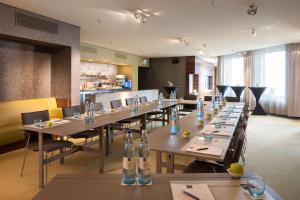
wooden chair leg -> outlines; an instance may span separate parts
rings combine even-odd
[[[24,169],[27,156],[27,153],[30,139],[30,135],[28,135],[28,139],[27,140],[25,149],[24,154],[22,165],[20,177],[24,176],[23,175],[23,171]]]

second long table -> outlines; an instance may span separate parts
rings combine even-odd
[[[174,159],[174,155],[179,155],[193,157],[204,160],[206,159],[218,161],[224,161],[225,156],[229,147],[231,140],[237,126],[242,111],[243,110],[239,108],[238,116],[234,125],[230,127],[230,134],[227,136],[214,136],[214,138],[221,139],[224,141],[223,145],[223,152],[219,156],[201,153],[195,153],[181,150],[188,143],[195,137],[203,136],[199,132],[205,127],[198,125],[197,111],[192,112],[179,120],[180,124],[180,129],[183,130],[188,129],[192,132],[192,136],[189,138],[184,138],[181,134],[173,135],[170,134],[170,124],[157,129],[149,135],[149,141],[150,149],[156,152],[156,169],[157,173],[161,173],[161,169],[163,166],[167,168],[167,173],[174,173],[175,166]],[[228,107],[234,105],[239,105],[242,109],[245,104],[243,103],[228,104],[224,109],[228,109]],[[162,153],[167,153],[167,163],[162,162]],[[218,116],[214,113],[212,119],[205,119],[205,125],[210,124],[210,123],[214,116]],[[209,109],[210,105],[208,102],[206,106],[206,113]],[[222,126],[222,128],[226,127]],[[176,166],[180,167],[179,165]]]

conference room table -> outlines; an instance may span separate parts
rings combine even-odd
[[[84,116],[79,120],[74,118],[74,119],[67,118],[68,122],[60,125],[49,127],[46,126],[42,128],[37,127],[34,125],[25,125],[22,127],[24,130],[31,131],[38,133],[39,158],[39,187],[43,189],[45,182],[45,165],[55,160],[60,159],[62,164],[64,157],[72,154],[78,151],[87,151],[87,152],[99,154],[100,157],[99,162],[99,173],[104,173],[104,159],[105,149],[109,143],[104,141],[103,136],[103,128],[106,126],[122,120],[134,117],[141,117],[142,129],[146,128],[147,113],[159,110],[166,110],[168,117],[170,113],[170,108],[178,104],[177,102],[169,101],[165,101],[160,105],[156,102],[147,103],[147,104],[140,105],[138,111],[133,112],[131,108],[127,108],[120,110],[116,110],[113,112],[96,113],[94,123],[85,123]],[[58,137],[62,140],[63,138],[82,132],[98,128],[99,132],[99,150],[89,147],[97,141],[78,146],[74,145],[74,147],[67,151],[62,152],[49,158],[45,158],[44,153],[42,150],[43,142],[43,134],[49,134]],[[108,138],[110,133],[106,130],[106,138]],[[165,115],[162,116],[165,118]]]
[[[242,188],[241,185],[246,183],[246,178],[255,174],[246,174],[241,179],[237,178],[233,178],[228,174],[220,173],[208,174],[154,174],[152,177],[152,185],[146,186],[122,186],[121,183],[122,175],[118,174],[106,174],[102,175],[96,174],[60,174],[53,178],[49,184],[32,199],[37,200],[43,200],[48,199],[63,200],[67,199],[78,200],[86,199],[91,200],[153,200],[170,200],[174,199],[172,193],[171,184],[188,185],[201,184],[205,184],[215,200],[246,200],[251,199]],[[283,200],[271,187],[266,184],[266,189],[264,195],[265,200]],[[192,199],[191,197],[185,196],[181,199]],[[202,191],[203,199],[207,199],[205,194]],[[207,194],[206,190],[203,191]]]
[[[229,147],[232,137],[235,131],[245,104],[243,103],[228,103],[227,106],[222,109],[222,111],[225,111],[229,109],[233,106],[236,106],[236,108],[233,112],[235,116],[232,120],[233,124],[223,124],[219,132],[226,132],[226,134],[215,134],[212,142],[215,147],[224,149],[220,155],[213,155],[205,153],[194,152],[186,151],[184,148],[188,143],[196,137],[203,140],[203,133],[201,130],[206,128],[207,125],[214,127],[213,121],[215,116],[220,115],[222,112],[216,113],[212,112],[212,116],[209,120],[204,115],[204,126],[199,126],[198,123],[197,110],[183,117],[179,121],[181,133],[184,130],[190,130],[192,134],[190,137],[186,138],[179,133],[176,135],[170,135],[170,124],[159,128],[154,131],[148,136],[150,149],[151,150],[156,152],[156,169],[157,173],[161,173],[161,167],[167,167],[167,173],[174,173],[175,168],[179,169],[183,169],[183,166],[174,163],[174,155],[180,155],[185,156],[194,157],[198,159],[205,160],[224,161],[225,156]],[[205,108],[204,106],[205,113],[210,112],[210,103],[205,101]],[[167,154],[167,161],[165,162],[162,161],[162,153]]]

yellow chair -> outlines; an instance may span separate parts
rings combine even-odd
[[[12,143],[23,140],[24,136],[22,132],[21,119],[21,113],[39,111],[48,109],[51,118],[62,118],[62,109],[57,107],[56,99],[53,97],[48,98],[30,99],[23,100],[5,101],[0,102],[0,146]]]

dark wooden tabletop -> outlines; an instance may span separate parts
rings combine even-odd
[[[78,174],[73,174],[57,175],[42,191],[38,193],[34,200],[65,200],[69,199],[76,200],[141,200],[173,200],[170,183],[172,181],[182,181],[183,184],[194,184],[198,183],[207,184],[213,195],[216,200],[247,200],[249,199],[240,186],[241,181],[244,182],[243,180],[232,178],[227,174],[217,173],[212,174],[167,174],[153,175],[153,184],[150,186],[121,186],[121,175]],[[282,198],[267,185],[266,196],[265,200],[282,200]]]

